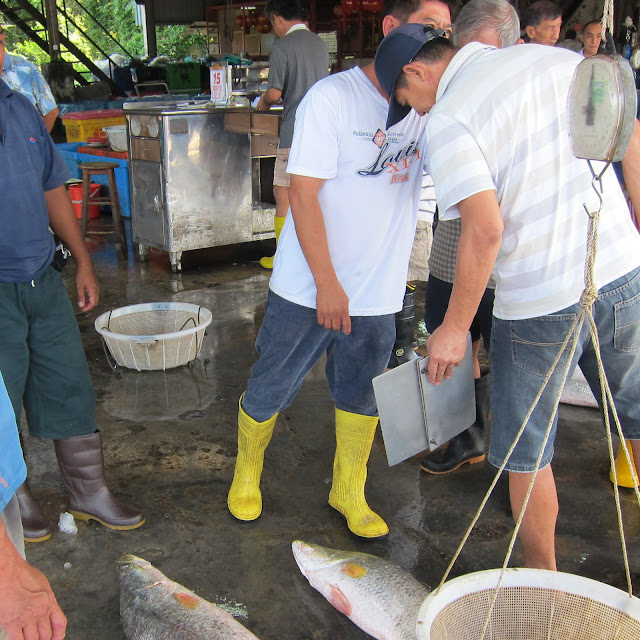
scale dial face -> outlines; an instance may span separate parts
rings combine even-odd
[[[129,121],[130,125],[131,134],[135,136],[139,136],[141,132],[141,124],[139,116],[132,116]]]
[[[623,156],[629,141],[635,120],[637,99],[633,73],[627,61],[619,56],[596,55],[585,59],[577,65],[570,87],[568,96],[569,132],[573,154],[579,158],[609,162],[620,160]]]
[[[148,131],[150,137],[158,137],[159,131],[159,125],[157,117],[150,117],[148,124]]]

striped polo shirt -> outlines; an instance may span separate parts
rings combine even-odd
[[[496,293],[494,315],[503,319],[521,319],[553,313],[578,302],[583,289],[588,217],[583,205],[594,211],[598,205],[598,198],[592,187],[592,177],[587,161],[575,158],[571,151],[568,132],[567,96],[574,70],[583,57],[569,50],[530,44],[498,50],[478,43],[470,43],[456,53],[439,83],[435,105],[429,115],[427,126],[427,166],[435,184],[441,219],[459,218],[457,204],[469,196],[487,190],[495,190],[504,221],[504,234],[495,267]],[[595,276],[598,289],[640,265],[640,237],[632,224],[624,197],[611,167],[602,179],[603,198]],[[597,172],[603,163],[593,163]]]

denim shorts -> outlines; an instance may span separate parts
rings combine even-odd
[[[496,466],[501,465],[555,358],[580,308],[579,303],[552,314],[524,320],[502,320],[494,317],[493,322],[490,358],[492,363],[491,390],[492,423],[489,461]],[[640,439],[640,267],[601,288],[593,309],[600,344],[602,360],[624,435],[629,439]],[[545,434],[562,381],[564,368],[569,365],[569,381],[578,362],[601,408],[602,400],[595,353],[590,335],[589,321],[586,317],[573,359],[569,364],[570,343],[560,359],[558,368],[551,378],[506,466],[509,471],[532,472],[541,449]],[[557,421],[557,411],[540,465],[540,469],[550,463],[553,456]],[[616,430],[612,418],[611,429]]]
[[[256,421],[263,422],[290,405],[307,374],[325,352],[327,353],[326,373],[331,397],[339,410],[370,416],[378,415],[371,380],[385,371],[395,339],[395,314],[376,316],[351,316],[351,334],[326,329],[318,323],[316,310],[290,302],[269,291],[264,320],[256,341],[256,349],[260,357],[253,367],[242,402],[242,409]]]

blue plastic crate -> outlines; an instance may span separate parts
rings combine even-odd
[[[130,187],[128,161],[124,159],[114,158],[107,156],[98,156],[80,153],[78,155],[79,163],[101,161],[118,163],[119,167],[114,169],[114,171],[118,193],[121,212],[123,217],[131,218],[131,212]],[[94,175],[90,177],[92,182],[104,185],[108,185],[108,176]]]
[[[84,143],[78,142],[74,142],[70,143],[59,143],[55,145],[59,153],[63,159],[73,179],[81,179],[81,172],[78,168],[78,162],[79,164],[77,149]]]

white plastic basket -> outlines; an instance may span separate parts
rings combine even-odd
[[[174,302],[133,305],[112,310],[101,315],[95,320],[95,329],[102,335],[109,350],[118,365],[137,370],[163,370],[186,364],[196,358],[201,348],[205,330],[212,320],[212,314],[208,309],[194,304]]]
[[[127,151],[127,132],[126,125],[113,125],[101,128],[106,132],[108,138],[109,144],[112,149],[116,151]]]
[[[485,640],[638,640],[640,636],[640,600],[614,587],[586,578],[565,573],[531,569],[507,569],[485,635]],[[416,634],[418,640],[480,640],[501,570],[496,569],[468,574],[446,582],[440,590],[427,597],[419,611]]]

